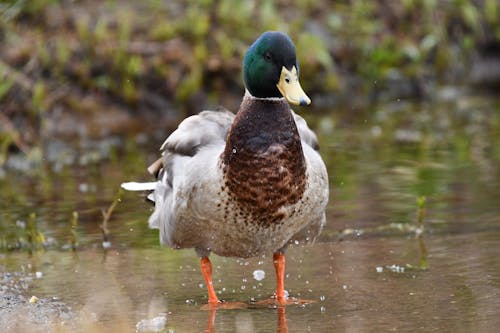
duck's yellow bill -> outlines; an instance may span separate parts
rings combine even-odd
[[[286,69],[283,65],[279,81],[277,86],[282,95],[286,98],[288,102],[295,105],[299,105],[303,106],[311,104],[311,99],[306,95],[301,86],[298,79],[297,70],[295,66],[290,70]]]

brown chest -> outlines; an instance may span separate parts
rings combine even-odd
[[[222,157],[222,165],[224,177],[224,184],[222,190],[228,193],[226,207],[238,207],[238,212],[226,212],[226,215],[238,214],[240,219],[264,227],[280,224],[286,217],[281,207],[295,204],[301,199],[305,189],[306,181],[305,163],[300,138],[294,121],[287,103],[261,107],[260,112],[240,110],[228,136],[226,147]]]

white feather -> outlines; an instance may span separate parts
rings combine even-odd
[[[157,180],[154,182],[130,182],[122,183],[121,186],[124,189],[130,191],[142,191],[155,190],[158,184]]]

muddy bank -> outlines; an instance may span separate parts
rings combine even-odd
[[[38,297],[31,295],[29,289],[31,282],[38,277],[41,278],[41,271],[34,274],[22,272],[0,272],[0,327],[2,327],[2,332],[45,332],[52,331],[58,328],[64,328],[70,331],[74,326],[75,315],[70,307],[56,297]]]

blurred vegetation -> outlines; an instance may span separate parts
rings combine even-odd
[[[40,137],[79,132],[78,122],[103,114],[110,114],[111,120],[97,120],[97,132],[101,134],[121,120],[113,114],[125,112],[127,116],[148,113],[161,115],[181,109],[180,117],[197,112],[206,105],[221,104],[234,109],[242,93],[241,60],[247,47],[264,30],[281,30],[289,33],[296,44],[300,61],[303,85],[310,94],[325,97],[316,99],[318,104],[370,102],[397,97],[424,97],[438,82],[460,84],[467,82],[469,63],[479,51],[500,42],[500,5],[497,0],[470,1],[464,0],[439,1],[435,0],[368,1],[357,0],[329,2],[309,0],[253,1],[215,0],[191,1],[127,1],[7,0],[0,3],[0,164],[10,146],[29,154]],[[60,114],[69,114],[77,119],[76,124],[61,122]]]

